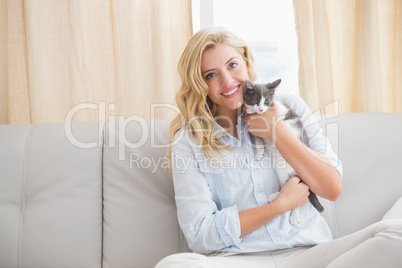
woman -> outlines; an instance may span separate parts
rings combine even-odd
[[[190,248],[196,253],[183,253],[170,256],[162,260],[156,267],[233,267],[237,265],[265,266],[272,260],[283,266],[311,267],[311,258],[319,268],[342,260],[343,253],[329,248],[339,249],[335,241],[331,241],[331,233],[325,221],[308,200],[309,190],[326,199],[336,200],[341,193],[341,165],[319,129],[305,103],[299,97],[277,93],[271,109],[261,115],[246,115],[242,113],[244,83],[247,79],[253,82],[256,78],[251,51],[241,39],[221,27],[199,31],[190,40],[179,62],[179,69],[182,85],[176,97],[176,101],[181,113],[172,123],[169,131],[171,144],[171,160],[179,222]],[[281,153],[301,177],[293,177],[280,189],[275,171],[275,164],[268,151],[260,162],[255,159],[254,136],[271,139]],[[294,111],[304,123],[309,141],[309,147],[303,145],[283,123],[277,112],[275,102],[280,102]],[[301,222],[295,226],[289,223],[290,210],[301,206]],[[380,230],[397,229],[401,235],[401,225],[390,224]],[[365,240],[363,233],[347,241]],[[355,247],[354,243],[345,250],[345,241],[341,241],[345,253]],[[267,199],[278,191],[279,195],[272,203]],[[322,247],[312,247],[318,244]]]

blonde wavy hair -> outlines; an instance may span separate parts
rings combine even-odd
[[[182,128],[187,127],[191,137],[197,141],[198,149],[201,150],[207,159],[211,158],[214,152],[221,155],[222,150],[231,150],[230,146],[221,143],[218,138],[222,133],[214,133],[216,110],[215,106],[208,96],[209,89],[202,76],[201,65],[201,61],[203,52],[214,47],[219,44],[224,44],[229,45],[235,48],[243,58],[248,67],[248,76],[250,81],[254,82],[256,79],[256,73],[253,66],[254,62],[254,58],[251,50],[245,42],[229,31],[220,27],[215,27],[201,30],[192,36],[187,45],[179,61],[178,70],[181,80],[181,86],[175,98],[176,103],[181,113],[171,122],[169,130],[169,137],[170,147],[166,155],[170,158],[171,150],[171,146],[176,133]]]

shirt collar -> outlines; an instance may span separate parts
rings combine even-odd
[[[242,119],[244,115],[242,112],[237,118],[237,126],[236,126],[239,139],[237,139],[229,134],[230,133],[226,130],[215,121],[214,132],[222,132],[226,133],[222,135],[217,139],[219,140],[223,143],[234,147],[241,147],[242,142],[244,139],[244,133],[248,133],[247,124],[245,124],[242,120]]]

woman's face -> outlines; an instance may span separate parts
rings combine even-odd
[[[217,111],[218,115],[230,114],[230,113],[243,105],[243,95],[244,83],[248,78],[248,68],[242,56],[234,47],[224,44],[219,44],[203,52],[201,64],[202,76],[209,88],[209,92],[208,95],[213,102],[217,107]]]

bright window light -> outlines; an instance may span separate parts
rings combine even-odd
[[[292,0],[250,0],[246,1],[242,0],[193,0],[193,11],[195,20],[193,24],[195,32],[202,28],[213,26],[221,26],[226,28],[249,43],[253,50],[255,58],[255,66],[258,77],[257,83],[264,83],[272,81],[279,78],[282,79],[281,90],[298,92],[298,70],[297,39],[294,22],[294,17]]]

